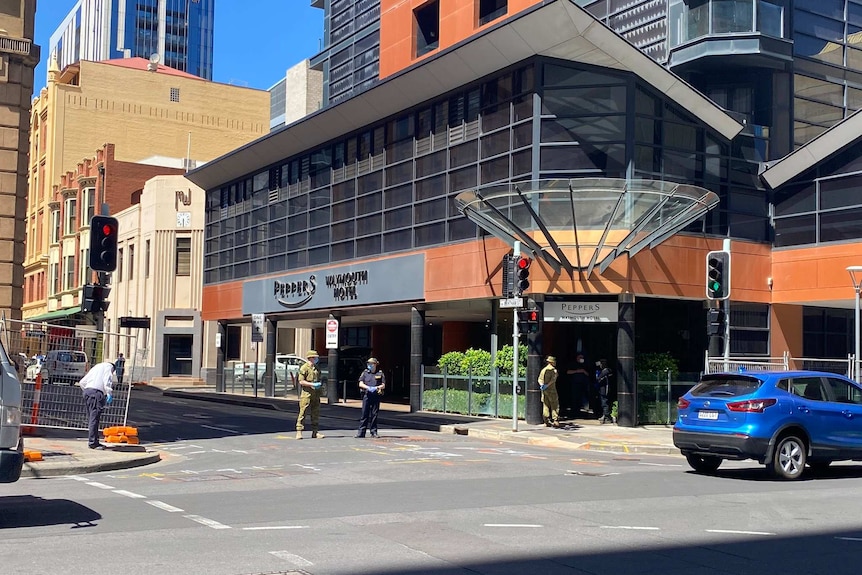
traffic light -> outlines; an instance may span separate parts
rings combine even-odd
[[[529,271],[532,261],[530,258],[521,256],[516,259],[516,272],[517,276],[514,296],[519,297],[530,287],[529,276]]]
[[[730,295],[730,253],[725,251],[712,251],[707,254],[706,267],[706,295],[709,300],[722,300],[727,299]]]
[[[723,310],[716,308],[712,308],[708,310],[707,331],[707,335],[712,336],[723,336],[725,333],[725,325],[726,317]]]
[[[118,219],[108,216],[93,216],[90,225],[90,241],[89,266],[93,271],[113,272],[117,266]]]
[[[520,333],[535,333],[539,331],[540,315],[538,309],[520,309],[518,312],[518,329]]]
[[[81,311],[93,313],[107,311],[110,302],[106,300],[111,292],[110,287],[96,284],[87,284],[83,286],[81,302]]]
[[[515,257],[509,254],[504,254],[502,261],[502,281],[503,297],[508,298],[514,297],[516,284]]]

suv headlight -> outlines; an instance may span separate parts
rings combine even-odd
[[[16,426],[20,426],[21,422],[21,410],[17,407],[5,407],[0,407],[0,421],[2,421],[3,425]]]

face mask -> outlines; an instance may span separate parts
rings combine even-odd
[[[319,361],[319,358],[317,357],[315,357],[311,359],[312,363],[316,365]]]
[[[373,371],[375,366],[374,364],[369,364],[371,363],[367,364],[367,368],[369,371]]]
[[[577,359],[578,363],[582,364],[584,363],[584,359],[582,358]]]

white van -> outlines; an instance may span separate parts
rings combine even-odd
[[[10,483],[19,480],[24,460],[23,443],[21,432],[21,417],[22,395],[20,383],[15,365],[11,360],[0,341],[0,483]]]
[[[48,352],[41,368],[42,381],[49,384],[53,384],[66,383],[72,385],[76,384],[88,371],[88,362],[86,354],[84,352],[72,350],[54,350]]]

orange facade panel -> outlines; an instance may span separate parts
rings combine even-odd
[[[855,295],[850,276],[846,270],[848,266],[862,265],[862,243],[850,243],[846,244],[817,246],[797,249],[782,249],[772,252],[772,303],[812,303],[854,299]]]
[[[242,303],[243,281],[237,281],[228,283],[204,286],[202,292],[201,318],[205,321],[229,319],[237,319],[242,317]]]
[[[385,78],[406,68],[429,55],[454,45],[472,36],[482,29],[492,26],[503,19],[541,2],[541,0],[509,0],[507,14],[482,26],[478,25],[478,10],[479,0],[439,0],[439,46],[436,50],[417,58],[416,53],[416,31],[414,11],[428,4],[430,0],[381,0],[380,49],[380,79]]]

